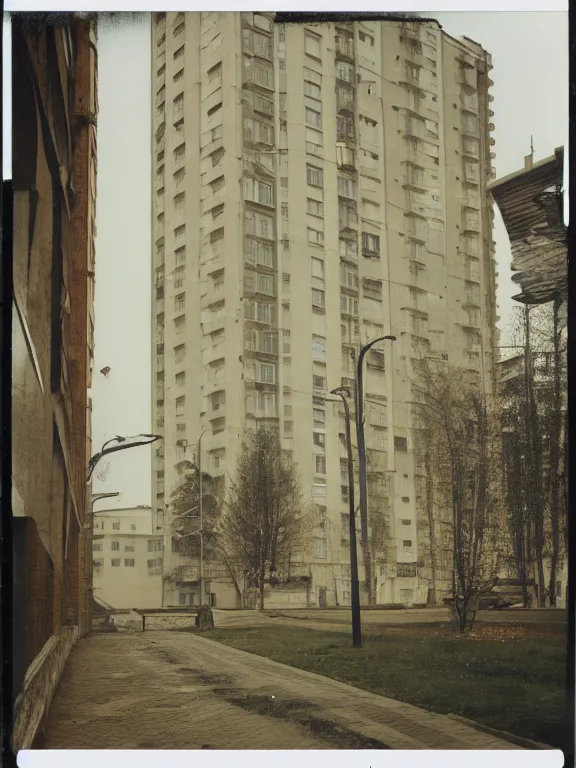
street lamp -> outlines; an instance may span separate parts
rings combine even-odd
[[[366,580],[369,599],[372,593],[371,561],[368,555],[368,520],[367,497],[367,481],[366,452],[364,426],[364,402],[363,379],[363,366],[364,358],[368,351],[377,343],[385,340],[396,341],[396,336],[386,335],[375,339],[369,342],[362,347],[359,354],[356,369],[356,424],[359,464],[359,478],[360,508],[362,535],[362,543],[365,552],[367,565]],[[393,369],[389,375],[393,376]],[[391,402],[388,407],[393,407]]]
[[[117,436],[105,442],[98,453],[93,456],[88,463],[88,467],[86,483],[89,484],[95,468],[99,461],[105,456],[114,452],[144,445],[148,445],[158,440],[162,439],[162,435],[150,434],[141,434],[136,436],[130,437]]]
[[[351,440],[350,419],[350,413],[347,398],[351,398],[351,390],[346,387],[339,387],[329,393],[338,396],[342,399],[345,412],[345,431],[348,459],[349,510],[350,559],[351,581],[352,638],[354,647],[361,647],[362,643],[361,633],[360,600],[358,573],[354,489],[353,464],[353,456]]]
[[[203,435],[208,431],[208,429],[204,429],[200,434],[198,441],[198,463],[199,485],[199,517],[200,527],[199,531],[200,541],[200,606],[204,604],[204,548],[203,523],[203,500],[202,469],[201,444]]]
[[[101,499],[116,497],[120,496],[120,492],[107,492],[101,493],[93,494],[91,498],[91,510],[92,516],[94,513],[94,504],[98,501],[103,500]]]

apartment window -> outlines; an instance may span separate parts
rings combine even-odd
[[[244,196],[246,200],[268,206],[272,206],[274,204],[273,197],[273,189],[272,184],[258,180],[260,179],[248,177],[244,177]]]
[[[312,306],[316,308],[325,309],[325,292],[316,288],[312,288]]]
[[[324,428],[325,424],[325,411],[321,409],[315,408],[313,411],[313,420],[314,426]]]
[[[182,192],[174,196],[173,201],[175,210],[180,211],[184,210],[185,204],[185,194],[186,193]]]
[[[321,132],[315,129],[306,126],[306,151],[311,154],[321,158],[323,155],[323,136]]]
[[[307,183],[312,186],[323,187],[323,170],[315,166],[307,165]]]
[[[174,60],[177,60],[183,57],[185,48],[185,46],[183,45],[175,51],[173,56]]]
[[[111,550],[116,551],[120,550],[120,542],[118,541],[112,541],[111,544]]]
[[[185,266],[180,266],[175,268],[173,275],[174,278],[173,282],[176,289],[182,287],[184,283],[185,273]]]
[[[260,363],[258,367],[259,369],[259,376],[258,380],[263,383],[275,384],[275,366],[271,364]]]
[[[222,75],[222,62],[218,62],[217,64],[210,68],[207,72],[208,82],[210,83],[217,79],[221,79]]]
[[[349,83],[353,83],[355,80],[355,73],[354,66],[349,63],[341,61],[336,62],[336,75],[338,79],[343,80]]]
[[[401,578],[412,577],[416,577],[416,563],[403,563],[397,562],[397,577]]]
[[[305,34],[305,53],[317,59],[321,59],[322,39],[321,37],[311,33],[307,32]]]
[[[178,295],[175,298],[175,311],[185,310],[185,294],[183,293]]]
[[[363,254],[367,256],[379,255],[380,251],[380,237],[369,233],[363,232],[362,235],[362,244]]]
[[[360,31],[359,33],[359,37],[360,41],[366,43],[371,46],[374,46],[375,40],[375,38],[368,34]]]
[[[178,387],[183,387],[185,386],[186,376],[185,372],[180,372],[175,375],[175,385]]]
[[[283,335],[283,354],[290,354],[291,348],[291,334],[290,330],[285,329],[282,331]]]
[[[318,432],[314,431],[313,434],[313,441],[314,445],[324,448],[325,446],[325,437],[326,437],[324,432]]]
[[[111,566],[114,567],[120,567],[120,559],[118,558],[114,558],[112,559],[111,560]]]
[[[274,238],[274,221],[273,217],[251,211],[246,211],[244,220],[245,224],[245,233],[249,235],[254,235],[261,238],[272,239]]]
[[[324,261],[320,259],[312,257],[311,262],[311,271],[312,277],[324,279],[325,272]]]
[[[181,113],[184,109],[184,94],[182,93],[178,95],[173,99],[174,111],[176,113]]]
[[[173,152],[173,156],[174,160],[175,163],[181,161],[185,158],[185,143],[181,143]]]
[[[345,287],[354,289],[358,287],[358,274],[357,269],[341,264],[340,271],[341,285]]]
[[[215,114],[220,110],[222,109],[222,101],[214,106],[207,110],[207,117],[211,117]]]
[[[318,336],[312,336],[312,355],[315,360],[325,361],[326,357],[326,338]]]
[[[225,153],[225,149],[221,148],[211,153],[210,157],[212,162],[212,167],[216,167],[216,166],[220,165]]]
[[[174,349],[175,359],[175,363],[180,363],[184,361],[185,357],[185,344],[177,345]]]
[[[320,217],[323,217],[324,211],[323,203],[319,201],[313,199],[307,198],[307,212],[312,215]]]
[[[412,540],[403,540],[403,547],[408,548],[412,547]]]
[[[314,556],[317,558],[323,559],[327,557],[327,543],[325,538],[315,537],[314,540]]]
[[[407,438],[403,437],[395,436],[394,439],[394,447],[396,451],[403,452],[407,452]]]
[[[185,263],[186,259],[186,246],[183,246],[175,250],[174,255],[175,253],[175,261],[176,265],[181,265]]]
[[[257,288],[258,292],[269,295],[274,295],[274,291],[273,276],[268,275],[257,274]]]
[[[181,68],[173,77],[173,81],[174,83],[178,82],[182,80],[184,76],[184,68]]]
[[[313,388],[315,389],[326,390],[326,378],[323,376],[313,374]]]
[[[215,243],[224,238],[224,227],[221,227],[212,231],[210,234],[210,243]]]
[[[339,175],[337,180],[338,190],[339,195],[347,198],[354,199],[356,196],[356,182],[352,179],[348,177]]]
[[[99,544],[93,544],[93,551],[102,551],[102,547],[103,548],[101,543],[97,543]]]
[[[93,567],[95,571],[99,571],[103,566],[104,562],[103,559],[93,560]]]
[[[324,241],[324,234],[322,231],[318,230],[309,227],[307,228],[308,238],[308,242],[312,244],[319,245],[323,245]]]
[[[222,125],[221,125],[214,127],[211,131],[211,140],[212,142],[222,138],[223,134],[223,129]]]
[[[306,124],[316,128],[322,128],[322,116],[320,112],[310,108],[306,106],[305,111]]]
[[[244,129],[244,136],[245,140],[254,143],[263,143],[269,145],[273,145],[273,128],[270,124],[264,123],[258,120],[250,118],[245,118],[243,123]]]
[[[177,423],[176,426],[176,431],[179,432],[186,432],[186,424],[184,423]]]
[[[321,85],[306,79],[304,81],[304,94],[309,97],[320,100],[321,98]]]
[[[181,396],[177,398],[176,397],[175,406],[176,412],[176,416],[182,416],[184,415],[185,405],[185,396]]]
[[[113,522],[112,528],[114,529],[112,530],[120,530],[120,522]]]
[[[342,314],[353,315],[355,316],[358,315],[358,301],[355,297],[346,295],[347,294],[341,294],[340,299],[340,309]]]
[[[149,553],[150,552],[163,551],[163,541],[161,540],[149,540],[147,543]]]
[[[124,561],[124,566],[127,567],[135,567],[135,559],[133,558],[125,558]]]

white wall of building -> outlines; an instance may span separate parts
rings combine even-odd
[[[162,598],[164,541],[162,536],[152,534],[152,510],[148,507],[129,508],[94,511],[93,557],[94,565],[93,587],[95,595],[114,608],[161,608]]]

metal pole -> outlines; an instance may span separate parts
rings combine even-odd
[[[369,603],[372,602],[372,585],[371,560],[368,548],[368,518],[366,454],[364,424],[363,362],[366,354],[376,342],[386,340],[395,341],[396,337],[388,335],[373,340],[362,347],[359,353],[356,370],[356,425],[359,462],[359,484],[362,544],[364,548],[366,563],[366,581]],[[394,375],[392,370],[389,375]]]
[[[199,484],[199,509],[200,529],[199,533],[200,537],[200,606],[204,604],[205,595],[204,584],[204,549],[203,526],[203,500],[202,496],[203,492],[202,475],[201,440],[204,434],[207,430],[204,430],[200,435],[198,441],[198,462]]]
[[[358,571],[354,491],[353,456],[351,440],[350,415],[348,403],[346,398],[351,396],[350,389],[337,388],[330,393],[341,397],[345,411],[345,427],[348,461],[349,509],[350,558],[352,630],[353,647],[362,647],[360,608],[360,597]]]

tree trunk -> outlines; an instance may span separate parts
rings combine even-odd
[[[556,607],[556,588],[557,570],[560,557],[560,521],[561,517],[560,500],[560,446],[562,427],[561,367],[562,363],[561,358],[559,316],[561,301],[556,298],[553,309],[553,396],[551,410],[549,476],[550,498],[551,546],[551,560],[549,585],[550,605]]]
[[[538,606],[545,607],[545,581],[543,559],[544,561],[544,501],[542,491],[542,469],[539,419],[534,395],[530,330],[530,307],[525,306],[525,379],[527,414],[528,441],[529,451],[529,468],[531,475],[532,492],[529,496],[534,520],[534,545],[536,558]]]
[[[265,570],[261,569],[260,573],[259,582],[259,610],[264,612],[264,600],[265,578]]]
[[[426,444],[424,461],[425,465],[426,481],[426,507],[429,533],[430,549],[431,579],[431,585],[429,603],[436,606],[437,598],[437,567],[435,526],[434,511],[434,484],[428,444]],[[427,435],[426,442],[429,439]]]

